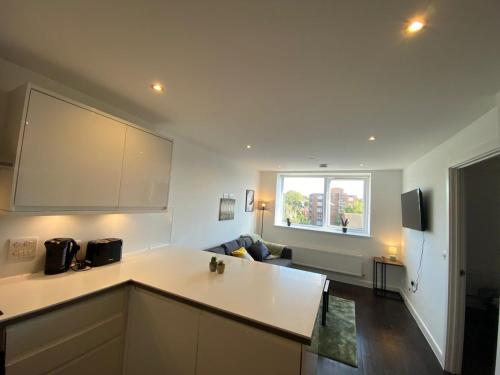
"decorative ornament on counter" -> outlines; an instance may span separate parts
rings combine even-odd
[[[217,258],[214,256],[213,256],[210,261],[209,266],[210,272],[216,272],[217,266]]]
[[[225,264],[223,260],[219,260],[217,264],[217,273],[219,274],[223,274],[225,270]]]

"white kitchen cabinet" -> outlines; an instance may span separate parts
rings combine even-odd
[[[92,365],[96,368],[115,369],[109,375],[121,374],[124,331],[126,322],[127,293],[125,288],[120,288],[40,315],[17,323],[6,326],[6,341],[5,372],[8,375],[41,374],[57,372],[63,374],[69,372],[63,369],[73,367],[73,363],[85,362],[82,358],[93,357],[102,358],[105,352],[113,353],[113,357],[107,355],[105,362]]]
[[[128,127],[126,132],[125,149],[123,160],[123,167],[120,193],[119,206],[123,208],[151,208],[162,209],[166,208],[167,203],[170,175],[172,148],[172,142],[168,140],[139,129]]]
[[[0,128],[0,211],[39,212],[116,211],[151,210],[166,210],[171,167],[172,141],[156,135],[132,124],[70,99],[28,83],[8,94],[6,125]]]
[[[126,129],[125,125],[115,120],[35,90],[31,90],[27,112],[14,202],[16,206],[69,207],[117,207],[118,202],[125,134]]]
[[[179,375],[195,373],[199,317],[200,311],[185,304],[180,303],[154,293],[133,287],[130,294],[129,310],[124,360],[124,373],[128,375],[143,374],[153,375],[158,374],[174,374]]]
[[[244,375],[263,374],[284,375],[301,374],[301,367],[302,345],[294,341],[276,335],[261,329],[254,328],[242,323],[217,315],[203,311],[200,316],[199,337],[197,359],[197,375],[228,375],[235,374]]]
[[[51,375],[87,375],[91,374],[100,375],[122,375],[122,363],[115,358],[121,358],[123,347],[123,340],[120,338],[115,338],[95,348],[91,351],[80,357],[50,372]]]

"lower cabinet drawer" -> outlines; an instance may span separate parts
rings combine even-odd
[[[11,325],[6,327],[6,343],[5,370],[7,375],[41,374],[53,371],[92,352],[97,348],[117,339],[122,343],[126,321],[125,311],[127,299],[126,288],[120,288],[61,308]],[[120,349],[119,355],[110,360],[121,365],[122,357]]]
[[[114,339],[122,338],[123,327],[125,323],[123,315],[118,315],[112,318],[97,324],[72,336],[67,337],[57,342],[53,342],[32,352],[26,354],[12,359],[6,362],[6,375],[43,374],[49,372],[60,366],[86,354]],[[111,360],[121,364],[121,354]]]
[[[51,374],[56,375],[87,375],[91,374],[98,375],[120,375],[122,372],[122,357],[123,341],[121,337],[120,338],[116,338],[100,346],[85,355],[80,357],[73,361],[52,371]]]
[[[6,351],[6,363],[11,362],[14,358],[35,352],[53,342],[57,342],[91,326],[110,318],[117,314],[123,314],[126,307],[127,296],[125,286],[99,295],[58,309],[47,313],[43,313],[38,316],[10,325],[6,327],[6,338],[7,342]]]

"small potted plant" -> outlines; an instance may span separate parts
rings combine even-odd
[[[217,273],[219,274],[223,274],[225,269],[225,264],[223,260],[219,260],[217,264]]]
[[[342,231],[343,233],[347,233],[347,226],[349,222],[349,219],[344,216],[346,215],[342,214],[341,213],[340,218],[342,225]]]
[[[211,272],[215,272],[217,268],[217,259],[214,255],[211,259],[211,260],[209,264],[209,268]]]

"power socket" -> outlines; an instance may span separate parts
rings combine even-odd
[[[10,260],[22,261],[26,261],[31,260],[36,257],[37,246],[38,242],[38,237],[25,237],[23,238],[10,239],[9,243],[8,258]]]

